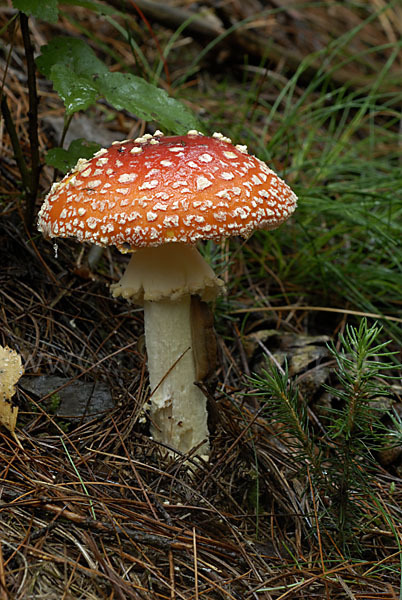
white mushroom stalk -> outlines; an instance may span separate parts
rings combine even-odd
[[[120,282],[112,287],[114,297],[121,296],[144,306],[145,339],[151,394],[151,406],[150,413],[152,437],[171,449],[186,453],[197,447],[197,454],[207,456],[209,452],[206,399],[200,388],[196,385],[197,369],[192,330],[191,295],[197,295],[204,301],[213,301],[223,288],[223,282],[218,279],[194,246],[178,243],[138,250],[134,253]],[[199,330],[196,335],[203,336],[205,331]]]
[[[191,328],[191,298],[199,297],[207,302],[215,299],[223,286],[193,246],[200,240],[220,240],[236,235],[247,237],[256,229],[274,229],[286,221],[296,208],[297,198],[289,186],[258,158],[248,154],[245,146],[235,145],[220,133],[207,138],[195,130],[181,136],[165,136],[157,131],[153,136],[148,134],[136,139],[116,142],[108,149],[102,149],[90,160],[79,160],[74,170],[51,189],[40,210],[38,228],[47,237],[73,237],[101,246],[114,245],[121,249],[135,251],[121,283],[114,286],[113,293],[144,305],[146,342],[150,375],[152,434],[156,439],[185,453],[197,446],[199,455],[208,452],[205,398],[195,383],[200,371]]]

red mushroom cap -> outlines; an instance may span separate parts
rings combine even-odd
[[[101,245],[113,244],[122,249],[128,244],[132,248],[155,246],[170,242],[194,243],[200,239],[218,240],[234,235],[248,236],[255,229],[274,229],[285,221],[296,208],[297,198],[287,184],[282,180],[258,158],[248,155],[244,146],[235,146],[219,133],[210,138],[193,131],[184,136],[163,136],[159,131],[155,135],[115,143],[108,149],[102,149],[90,160],[80,159],[74,170],[59,183],[54,185],[45,200],[39,214],[38,229],[48,237],[76,237],[81,240]]]

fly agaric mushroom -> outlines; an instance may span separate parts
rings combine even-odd
[[[151,391],[151,433],[155,439],[184,453],[197,446],[197,453],[206,455],[209,449],[206,398],[195,382],[197,369],[191,326],[191,297],[195,295],[205,302],[213,301],[222,290],[223,284],[197,251],[195,244],[200,240],[219,240],[236,235],[247,237],[256,229],[275,229],[295,211],[297,198],[290,188],[262,160],[247,154],[246,146],[234,145],[220,133],[207,137],[194,130],[183,136],[165,136],[158,131],[152,136],[148,134],[134,140],[117,141],[108,149],[102,149],[90,160],[80,159],[74,170],[59,183],[54,184],[39,213],[38,229],[47,237],[76,237],[80,240],[104,246],[113,244],[123,251],[131,250],[133,254],[125,273],[118,284],[112,286],[113,296],[122,296],[144,306],[145,336]]]

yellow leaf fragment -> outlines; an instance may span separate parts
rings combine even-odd
[[[20,355],[16,352],[7,347],[0,347],[0,424],[6,427],[14,436],[18,411],[18,407],[14,407],[6,400],[10,400],[15,391],[14,387],[23,373]]]
[[[10,399],[15,391],[14,386],[23,374],[23,370],[21,360],[21,356],[15,351],[6,346],[7,347],[0,347],[0,400]]]
[[[0,424],[10,431],[15,436],[15,430],[17,419],[18,411],[18,407],[12,406],[9,402],[5,401],[0,401]]]

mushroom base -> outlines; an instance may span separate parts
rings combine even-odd
[[[197,445],[197,455],[207,455],[209,451],[206,398],[201,391],[194,383],[196,376],[194,357],[192,347],[192,339],[190,315],[191,298],[189,294],[175,301],[144,302],[145,333],[151,391],[151,434],[155,440],[162,442],[185,454]]]

